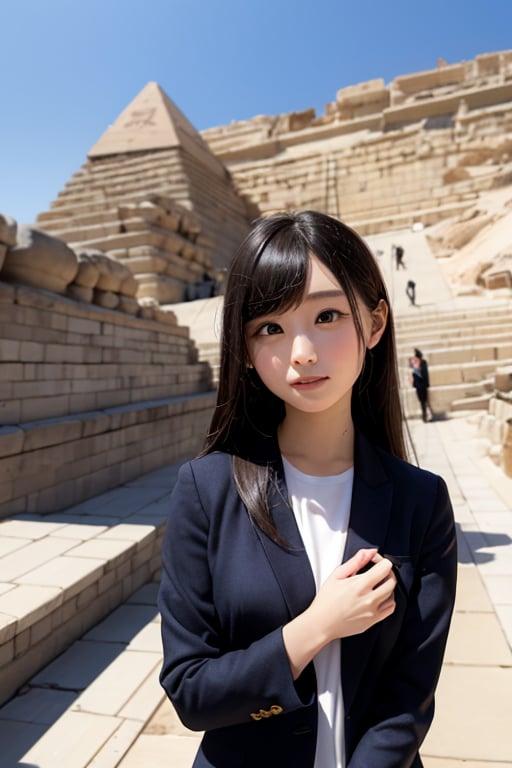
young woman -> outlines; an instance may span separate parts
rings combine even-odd
[[[454,600],[456,569],[455,528],[444,480],[406,463],[391,312],[383,280],[367,246],[350,228],[324,214],[309,212],[274,215],[257,221],[234,257],[225,293],[218,401],[202,456],[182,466],[172,498],[163,551],[163,571],[159,598],[164,652],[161,682],[186,727],[205,732],[193,766],[223,768],[401,768],[422,766],[418,750],[432,720],[434,700]]]

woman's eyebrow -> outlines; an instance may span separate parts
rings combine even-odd
[[[340,289],[334,289],[332,290],[326,290],[313,292],[306,295],[305,298],[306,301],[322,299],[338,298],[345,297],[344,291]]]

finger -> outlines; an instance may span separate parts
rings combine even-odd
[[[382,557],[370,570],[365,573],[360,575],[360,578],[366,580],[365,586],[373,590],[378,584],[386,579],[392,572],[392,563],[388,560]]]
[[[380,619],[386,618],[395,612],[396,604],[395,600],[393,595],[386,600],[379,604],[377,611],[377,615],[378,615]]]
[[[377,553],[377,548],[370,548],[368,549],[361,549],[348,560],[340,565],[336,570],[336,578],[346,578],[355,575],[358,571],[369,563]]]
[[[396,579],[392,573],[391,575],[374,587],[372,591],[373,599],[378,603],[383,601],[394,595],[394,591],[396,586]]]

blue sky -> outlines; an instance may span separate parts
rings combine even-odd
[[[512,48],[512,0],[435,0],[415,2],[408,0],[162,0],[4,0],[0,17],[0,210],[23,222],[33,222],[38,212],[45,211],[67,181],[86,159],[87,152],[148,81],[157,81],[198,130],[262,114],[272,115],[314,107],[320,115],[341,87],[380,77],[388,83],[396,76],[436,67],[438,56],[451,63],[472,59],[478,54]]]

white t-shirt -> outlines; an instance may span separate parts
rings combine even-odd
[[[313,476],[305,474],[293,466],[283,457],[284,474],[295,517],[312,569],[317,590],[337,566],[341,564],[346,541],[353,485],[353,468],[335,476]],[[344,741],[344,709],[341,685],[341,653],[340,640],[329,643],[313,659],[317,682],[318,702],[318,732],[314,768],[345,768]]]

